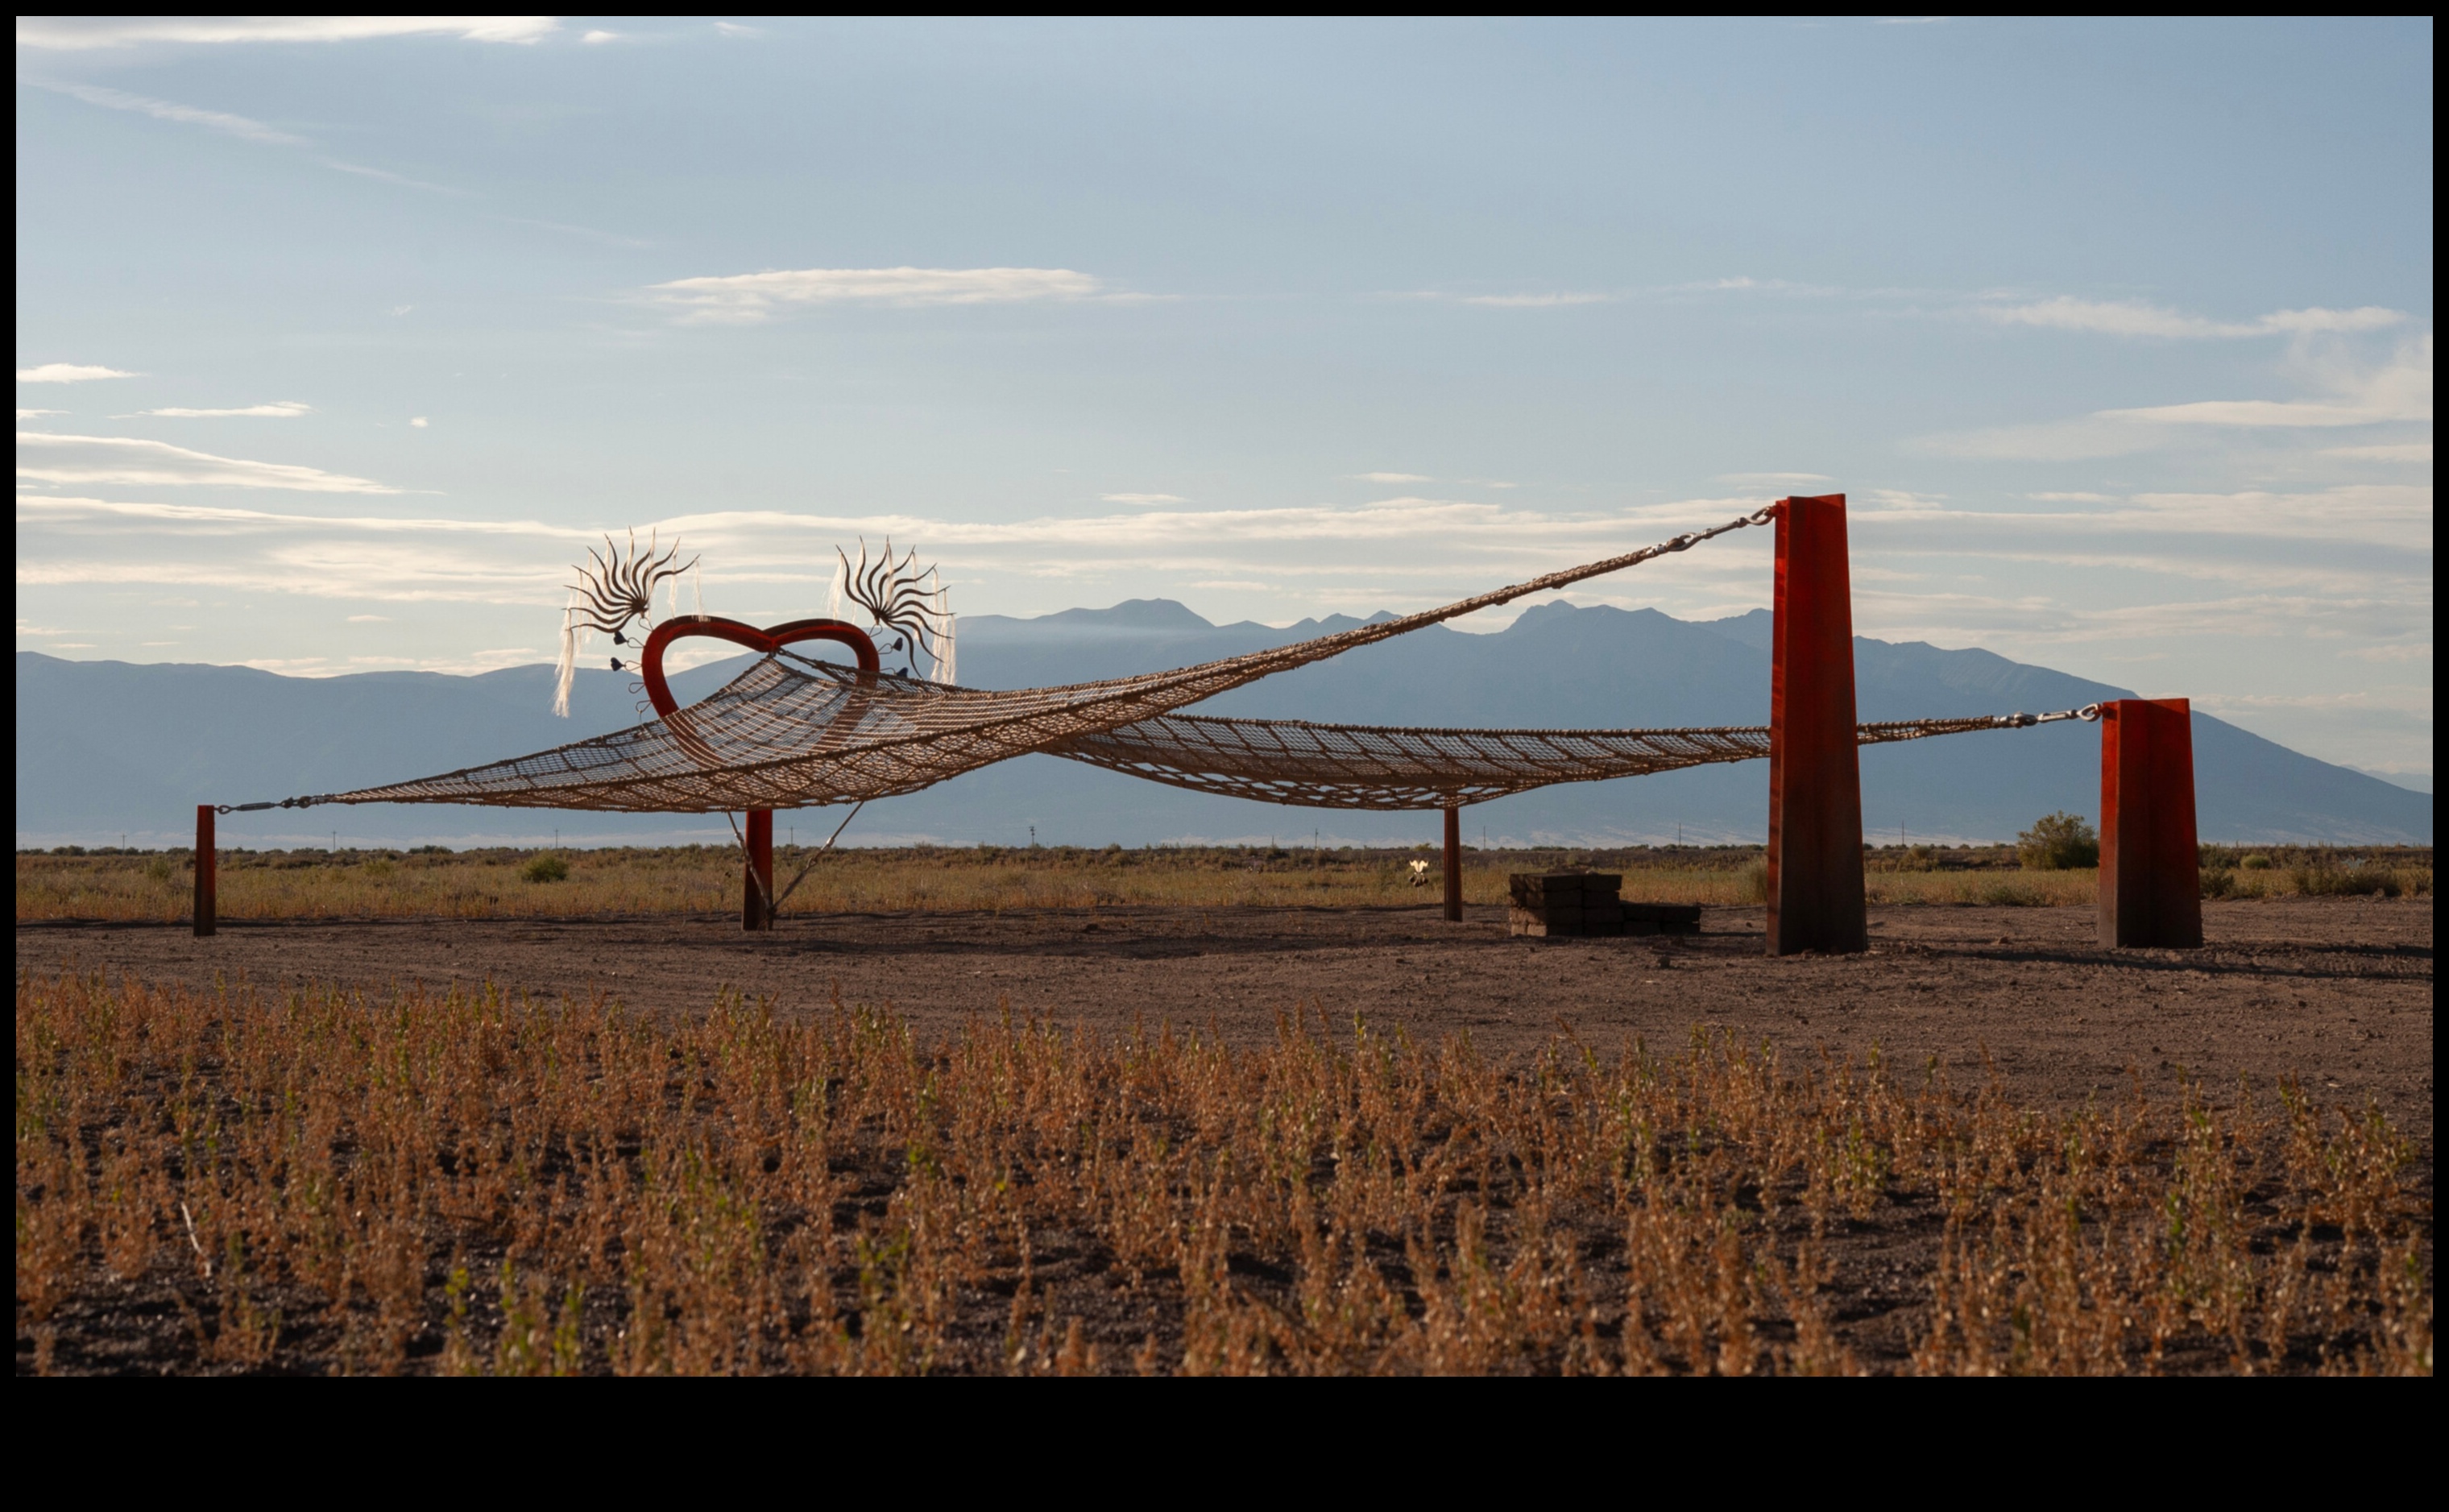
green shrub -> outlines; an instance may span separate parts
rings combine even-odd
[[[2225,868],[2204,869],[2199,873],[2202,897],[2206,899],[2219,899],[2230,896],[2236,890],[2236,880],[2234,872]]]
[[[2097,836],[2088,820],[2078,814],[2060,811],[2045,816],[2018,836],[2017,854],[2020,865],[2029,870],[2079,870],[2098,867],[2100,850]]]
[[[530,860],[521,872],[527,881],[536,883],[560,882],[568,877],[569,869],[567,862],[557,854],[540,854]]]
[[[2265,853],[2255,852],[2245,855],[2239,864],[2244,871],[2269,871],[2273,865],[2271,857]]]
[[[1765,904],[1768,900],[1768,878],[1766,861],[1763,858],[1754,860],[1743,869],[1741,875],[1741,893],[1746,901],[1756,904]]]
[[[2377,895],[2397,898],[2404,890],[2399,875],[2389,869],[2366,866],[2357,861],[2343,866],[2325,857],[2294,869],[2290,877],[2297,891],[2307,896],[2347,896]]]
[[[164,855],[150,859],[145,869],[145,875],[156,884],[166,884],[170,882],[177,869],[171,857]]]
[[[2002,880],[1988,884],[1979,890],[1976,901],[1984,905],[1997,907],[2029,907],[2045,905],[2047,899],[2018,884]]]

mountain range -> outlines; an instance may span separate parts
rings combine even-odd
[[[390,671],[310,679],[231,666],[73,660],[18,653],[17,843],[181,845],[191,835],[193,805],[338,791],[474,765],[610,731],[641,718],[643,701],[627,673],[581,671],[567,721],[549,714],[552,668],[528,665],[474,676]],[[1400,725],[1610,728],[1765,724],[1768,711],[1768,612],[1694,623],[1655,612],[1548,603],[1492,635],[1432,627],[1244,687],[1186,712]],[[1300,809],[1192,794],[1049,756],[1026,756],[864,809],[842,843],[1141,844],[1206,841],[1407,843],[1435,837],[1436,815]],[[2054,810],[2096,813],[2097,730],[2070,723],[1867,748],[1861,756],[1866,836],[1876,842],[2004,840]],[[2207,840],[2430,844],[2433,797],[2295,752],[2200,712],[2194,718],[2200,830]],[[1340,615],[1293,625],[1214,624],[1171,600],[1140,600],[1028,619],[967,616],[959,623],[962,682],[994,688],[1067,683],[1178,666],[1305,639],[1361,622]],[[1759,841],[1765,830],[1764,761],[1544,789],[1466,810],[1469,841],[1552,845]],[[434,806],[379,806],[224,816],[224,845],[492,843],[724,840],[732,832],[716,815],[635,816]],[[1856,639],[1859,716],[1865,720],[2064,709],[2131,692],[1982,651]],[[738,657],[673,676],[683,702],[705,696],[747,664]],[[831,830],[839,813],[778,815],[778,829],[806,842]]]

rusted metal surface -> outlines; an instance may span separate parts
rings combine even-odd
[[[1463,916],[1462,873],[1459,819],[1460,807],[1456,805],[1443,809],[1443,917],[1450,922],[1460,922]]]
[[[773,811],[761,809],[748,812],[743,845],[743,890],[742,926],[744,930],[772,929],[774,921]]]
[[[613,637],[619,644],[631,622],[649,621],[656,587],[696,566],[698,558],[685,565],[676,563],[680,545],[659,551],[655,537],[643,553],[636,546],[632,531],[625,552],[606,537],[606,552],[599,554],[589,547],[589,562],[577,566],[579,581],[568,586],[575,598],[571,612],[574,622]]]
[[[2189,699],[2117,699],[2101,704],[2102,756],[2098,917],[2100,943],[2112,947],[2196,948],[2203,941]]]
[[[916,568],[915,547],[897,565],[889,537],[884,544],[881,561],[871,565],[863,538],[859,562],[855,568],[840,549],[846,597],[866,610],[879,629],[896,632],[895,649],[907,653],[911,671],[923,655],[938,675],[935,680],[951,680],[941,676],[944,660],[941,639],[948,631],[949,622],[935,567]]]
[[[846,622],[823,618],[794,621],[762,629],[721,617],[691,615],[674,617],[653,629],[641,652],[640,670],[646,693],[658,716],[668,719],[680,707],[670,692],[662,665],[664,656],[672,641],[692,636],[723,640],[769,656],[787,645],[816,640],[836,641],[852,649],[861,671],[872,676],[881,670],[878,653],[868,634]]]
[[[194,861],[193,933],[198,937],[211,936],[217,932],[217,808],[212,805],[198,805],[196,813],[196,833]]]
[[[1770,811],[1766,859],[1768,954],[1783,955],[1804,951],[1859,952],[1868,948],[1844,495],[1788,498],[1777,506],[1770,744]]]
[[[829,619],[801,620],[759,629],[735,621],[708,616],[685,616],[670,619],[652,632],[642,651],[640,671],[652,705],[661,717],[669,718],[679,712],[663,669],[664,654],[674,641],[694,636],[724,640],[770,656],[787,645],[820,639],[844,644],[854,652],[861,671],[871,676],[880,670],[880,660],[871,638],[854,625]],[[743,843],[742,929],[771,929],[778,906],[774,891],[772,844],[773,813],[769,807],[748,810]]]

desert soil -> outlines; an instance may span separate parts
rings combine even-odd
[[[2097,947],[2090,909],[1904,906],[1873,909],[1867,956],[1764,958],[1761,909],[1707,909],[1699,937],[1513,940],[1494,908],[1445,924],[1433,908],[1055,910],[789,917],[772,934],[743,934],[733,918],[667,916],[560,920],[230,923],[209,940],[162,926],[20,925],[19,971],[99,970],[204,985],[242,976],[263,986],[313,978],[365,986],[485,984],[541,996],[609,994],[639,1009],[702,1012],[723,987],[771,1000],[786,1015],[846,1003],[891,1007],[927,1033],[950,1033],[973,1016],[1011,1011],[1117,1032],[1138,1023],[1213,1029],[1234,1043],[1263,1042],[1299,1005],[1346,1026],[1356,1014],[1427,1041],[1465,1030],[1487,1051],[1525,1055],[1564,1026],[1604,1054],[1638,1038],[1660,1049],[1679,1048],[1697,1024],[1774,1042],[1788,1055],[1882,1053],[1898,1068],[1939,1062],[1960,1086],[1988,1061],[2014,1097],[2049,1107],[2132,1090],[2171,1093],[2182,1077],[2216,1089],[2300,1075],[2321,1101],[2362,1107],[2369,1099],[2427,1147],[2432,1137],[2433,911],[2430,899],[2291,899],[2206,904],[2206,949],[2113,951]]]

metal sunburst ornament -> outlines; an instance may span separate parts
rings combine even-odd
[[[642,630],[651,627],[652,595],[660,585],[696,567],[699,558],[679,564],[680,544],[659,550],[659,536],[651,533],[648,545],[641,552],[630,531],[625,551],[607,535],[603,553],[590,547],[588,561],[575,565],[579,581],[569,585],[572,597],[565,611],[553,713],[567,718],[580,640],[588,630],[608,634],[615,645],[628,644],[627,630],[634,621]],[[618,657],[610,660],[611,670],[625,670]]]
[[[902,651],[911,659],[903,670],[905,676],[914,671],[919,657],[925,656],[938,681],[952,681],[952,616],[935,566],[916,567],[914,547],[897,564],[888,537],[879,562],[871,565],[863,538],[860,561],[855,568],[838,546],[849,599],[868,613],[877,626],[894,631],[901,640],[890,648]]]

